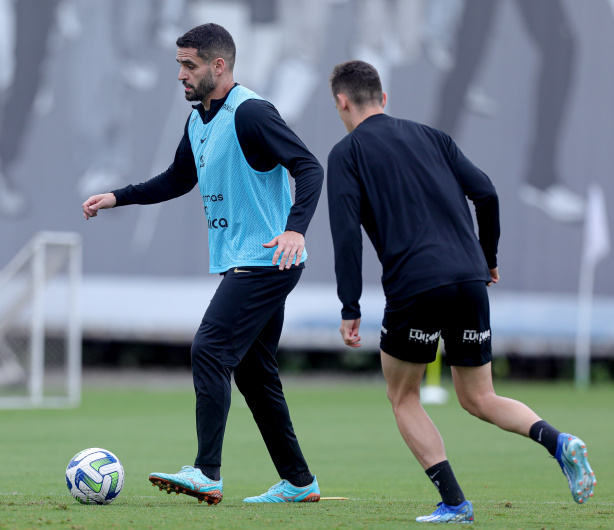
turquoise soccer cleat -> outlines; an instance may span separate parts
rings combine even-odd
[[[567,433],[560,433],[557,439],[557,448],[555,453],[555,457],[568,481],[571,493],[575,502],[581,504],[593,496],[594,487],[597,483],[593,472],[588,462],[587,457],[586,445],[577,437]]]
[[[320,499],[320,490],[314,474],[313,481],[310,485],[302,487],[296,487],[286,480],[283,480],[273,486],[265,493],[258,496],[245,498],[243,502],[252,503],[298,502],[318,502]]]
[[[160,490],[165,489],[169,495],[172,491],[178,495],[181,493],[192,496],[197,498],[199,503],[205,501],[209,504],[217,504],[223,499],[223,479],[216,481],[211,480],[204,475],[200,470],[190,466],[183,466],[181,470],[176,474],[154,473],[150,474],[149,479],[153,486],[158,486]]]
[[[438,507],[431,515],[417,517],[415,521],[426,523],[449,523],[472,524],[474,521],[473,507],[470,501],[465,501],[457,506],[451,506],[447,505],[442,502],[438,503]]]

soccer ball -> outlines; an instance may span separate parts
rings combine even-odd
[[[90,448],[77,453],[68,464],[66,471],[66,481],[69,491],[76,500],[83,504],[107,504],[113,501],[120,493],[124,484],[124,470],[120,461],[112,452],[99,448]]]

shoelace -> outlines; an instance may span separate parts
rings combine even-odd
[[[268,492],[272,492],[277,490],[280,486],[283,491],[283,486],[286,481],[284,480],[283,480],[269,488]]]

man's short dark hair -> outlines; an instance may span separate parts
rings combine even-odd
[[[348,97],[351,102],[358,106],[363,106],[367,104],[377,103],[381,104],[383,101],[383,95],[381,82],[377,70],[371,65],[363,61],[357,60],[353,60],[336,65],[330,77],[330,82],[333,95],[337,100],[337,94],[343,93]]]
[[[193,28],[177,39],[176,45],[181,48],[193,48],[197,49],[198,56],[202,58],[205,62],[209,62],[220,56],[226,63],[230,72],[234,68],[236,49],[234,41],[229,32],[221,26],[213,23],[207,23]]]

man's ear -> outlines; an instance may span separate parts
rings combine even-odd
[[[342,110],[347,110],[349,105],[349,101],[348,97],[344,94],[342,93],[338,93],[340,94],[337,94],[338,105],[341,111]]]
[[[387,101],[387,94],[388,93],[384,92],[382,94],[382,108],[385,108]]]
[[[212,65],[214,73],[219,75],[220,74],[225,70],[225,66],[226,66],[225,62],[223,58],[216,58],[216,59],[212,61]]]

